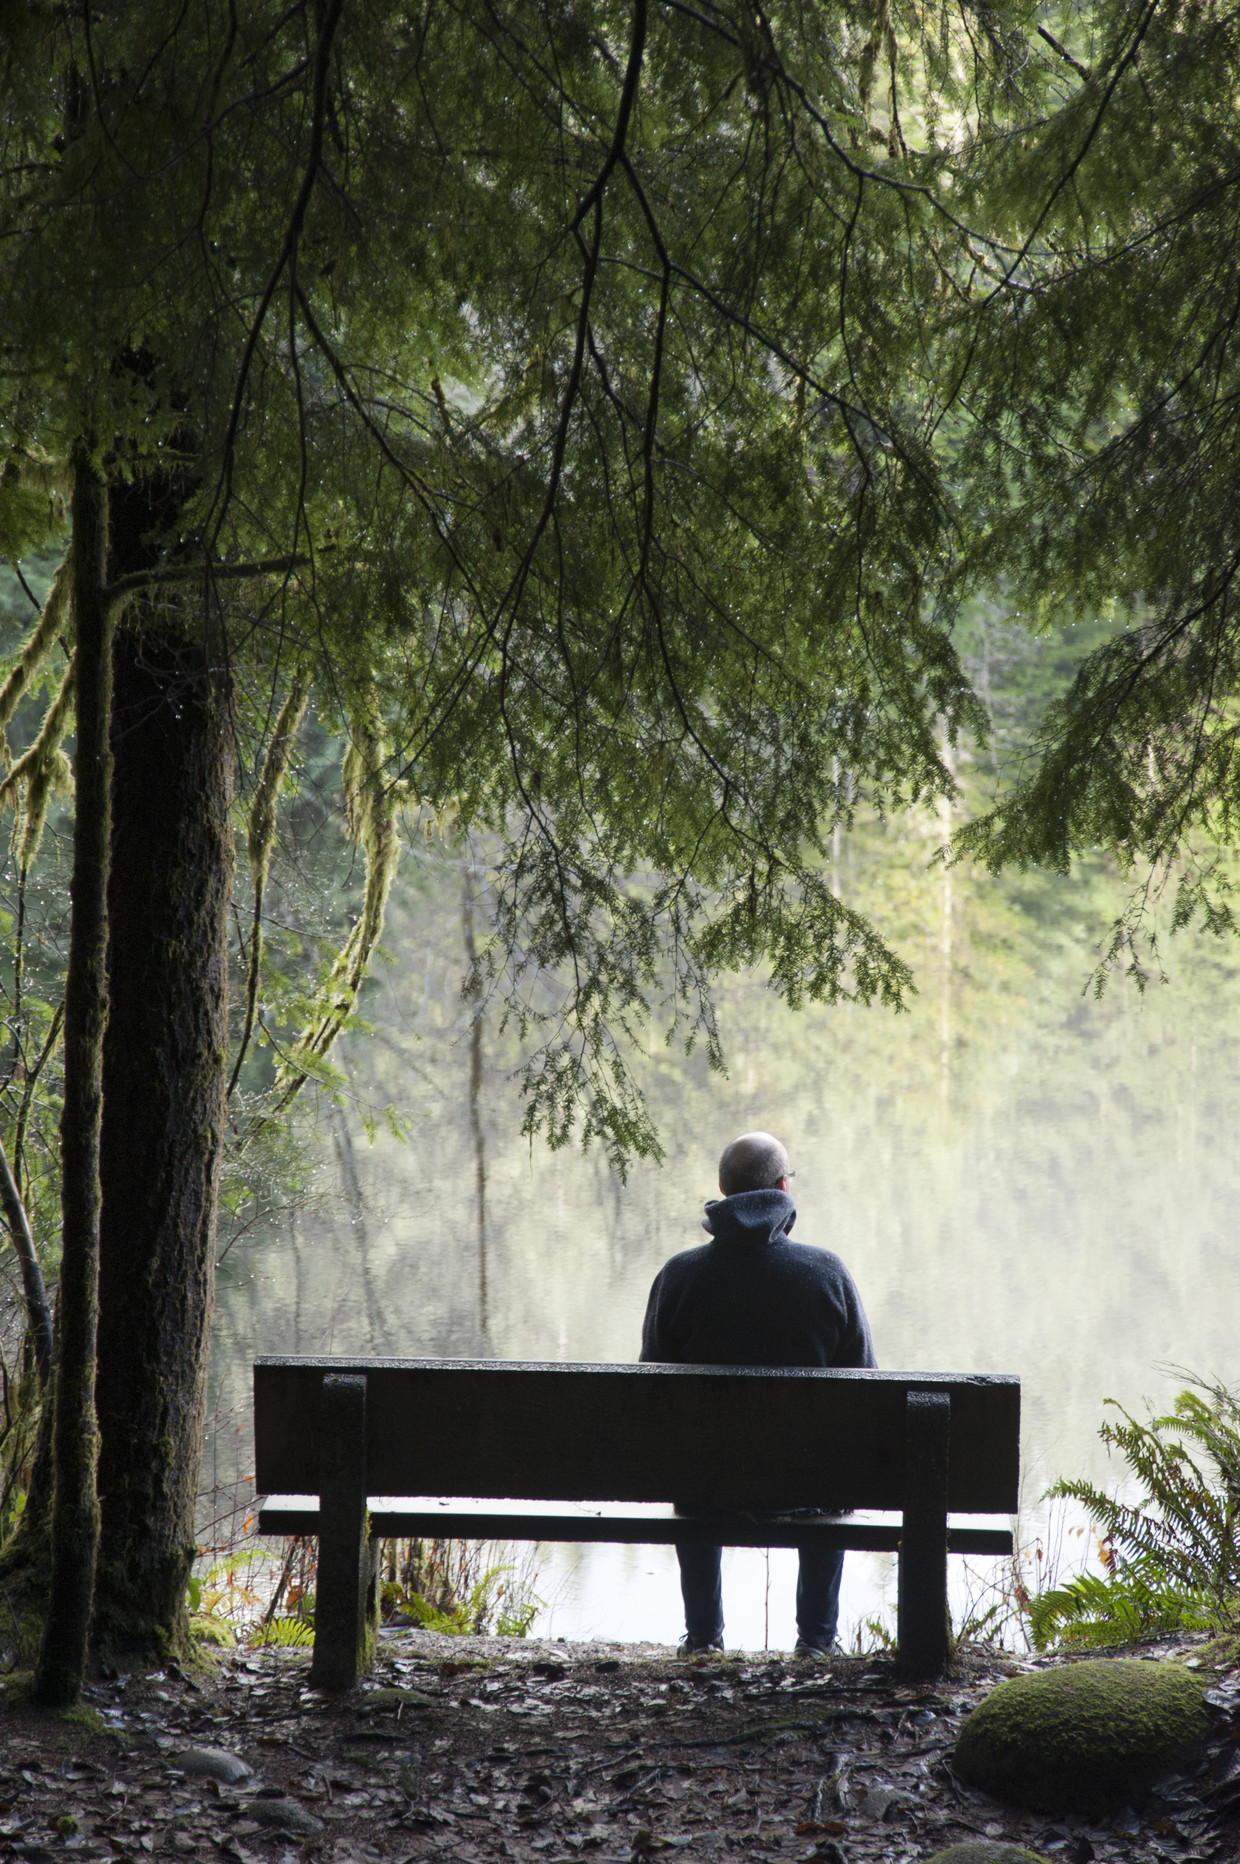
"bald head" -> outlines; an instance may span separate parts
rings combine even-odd
[[[788,1156],[783,1144],[765,1132],[751,1132],[738,1137],[725,1148],[719,1164],[719,1188],[725,1198],[746,1191],[772,1188],[791,1171]]]

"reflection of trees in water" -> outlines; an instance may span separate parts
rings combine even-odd
[[[365,1200],[358,1172],[355,1150],[343,1108],[334,1102],[331,1109],[334,1146],[356,1251],[366,1316],[366,1345],[369,1352],[379,1353],[384,1350],[384,1332],[373,1280],[370,1239],[367,1228]]]
[[[468,1088],[467,1095],[470,1133],[473,1141],[478,1273],[478,1327],[481,1351],[489,1350],[487,1262],[486,1165],[485,1138],[482,1122],[481,1101],[483,1066],[482,1047],[484,1004],[481,994],[474,920],[476,879],[470,843],[471,862],[464,869],[462,900],[462,927],[467,976],[477,991],[470,1003]]]
[[[883,1363],[1017,1371],[1024,1377],[1031,1494],[1059,1473],[1106,1478],[1095,1436],[1101,1398],[1111,1392],[1133,1405],[1160,1390],[1159,1362],[1227,1371],[1232,1214],[1240,1142],[1231,1135],[1240,1082],[1240,949],[1204,938],[1172,947],[1177,979],[1141,1000],[1120,980],[1100,1003],[1081,993],[1118,890],[1100,863],[1065,881],[1038,873],[994,883],[964,867],[952,870],[949,1096],[943,1098],[943,871],[930,863],[941,837],[937,811],[887,827],[863,822],[842,840],[840,892],[877,915],[910,957],[922,989],[905,1016],[845,1005],[790,1014],[751,976],[724,980],[718,999],[727,1048],[753,1065],[724,1077],[664,1046],[656,1028],[643,1066],[668,1159],[662,1170],[639,1163],[621,1188],[598,1155],[530,1149],[520,1132],[516,1036],[488,1014],[480,1042],[460,983],[467,958],[461,861],[423,850],[406,858],[385,941],[390,956],[364,1008],[376,1036],[348,1036],[342,1058],[358,1103],[397,1108],[412,1137],[363,1142],[351,1098],[344,1107],[366,1222],[355,1227],[336,1135],[323,1115],[322,1151],[341,1187],[338,1213],[305,1212],[295,1251],[246,1237],[228,1261],[244,1271],[221,1294],[220,1357],[235,1351],[243,1390],[253,1352],[322,1349],[330,1322],[335,1351],[462,1354],[634,1358],[649,1281],[664,1258],[703,1239],[698,1223],[723,1142],[749,1125],[778,1129],[797,1155],[798,1238],[839,1249],[862,1286]],[[485,883],[475,868],[471,888],[474,942],[482,951]],[[977,767],[960,755],[961,782],[976,782]]]

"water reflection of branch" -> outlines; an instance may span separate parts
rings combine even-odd
[[[467,968],[467,987],[479,991],[473,998],[470,1025],[470,1050],[468,1099],[470,1127],[474,1143],[476,1202],[478,1233],[478,1296],[479,1330],[482,1341],[487,1342],[489,1324],[488,1299],[486,1213],[486,1173],[485,1140],[481,1119],[480,1102],[482,1078],[482,1028],[484,1008],[480,990],[479,962],[474,930],[474,883],[475,869],[472,865],[465,868],[462,901],[462,928]],[[475,852],[470,841],[469,848],[472,864]]]
[[[225,1247],[217,1258],[215,1265],[217,1272],[235,1244],[241,1240],[248,1231],[269,1214],[264,1207],[259,1206],[256,1199],[256,1207],[252,1216],[234,1231]]]
[[[377,1121],[394,1110],[389,1107],[380,1108],[367,1097],[349,1089],[337,1073],[317,1072],[311,1067],[306,1067],[307,1076],[316,1086],[329,1090],[332,1094],[361,1108]],[[260,1009],[258,1016],[258,1026],[282,1061],[290,1064],[290,1057],[278,1041]],[[242,1137],[243,1141],[252,1136],[253,1129]]]

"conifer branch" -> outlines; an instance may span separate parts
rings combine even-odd
[[[12,798],[19,785],[24,782],[28,784],[27,803],[28,821],[37,815],[40,830],[52,788],[69,781],[68,768],[57,761],[73,705],[76,674],[76,649],[69,661],[62,681],[35,741],[14,764],[0,783],[0,805]],[[32,846],[28,853],[23,849],[23,866],[35,851]],[[38,830],[32,839],[37,847]],[[27,841],[31,837],[28,824]]]
[[[1080,63],[1042,24],[1037,29],[1039,36],[1068,64],[1087,82],[1091,81],[1092,74],[1089,69]]]
[[[28,1069],[16,1120],[12,1162],[15,1176],[20,1183],[24,1160],[25,1135],[35,1088],[44,1068],[58,1043],[64,1019],[64,1004],[63,999],[56,1008],[45,1040],[33,1067]]]
[[[1060,195],[1072,181],[1085,159],[1103,123],[1115,92],[1126,70],[1134,62],[1157,11],[1160,0],[1150,0],[1130,44],[1111,75],[1081,146],[1058,178],[1038,213],[1028,234],[1007,270],[1001,285],[997,285],[990,296],[994,297],[1009,281],[1028,255],[1040,230]]]
[[[246,338],[240,358],[224,442],[222,483],[217,494],[218,510],[213,533],[217,538],[231,497],[236,443],[250,374],[262,329],[279,283],[286,270],[291,267],[296,290],[296,255],[322,162],[327,110],[327,81],[334,38],[343,12],[344,0],[326,0],[320,10],[312,76],[312,109],[310,142],[305,168],[282,248],[268,278]]]
[[[294,554],[269,559],[234,563],[170,563],[154,569],[134,572],[118,578],[107,586],[103,597],[111,612],[128,602],[133,596],[167,586],[196,581],[244,580],[269,575],[287,575],[310,564],[312,559],[306,554]]]

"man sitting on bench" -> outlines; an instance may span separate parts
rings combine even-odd
[[[641,1361],[707,1365],[873,1368],[876,1363],[868,1325],[854,1282],[842,1261],[830,1251],[788,1240],[797,1212],[787,1186],[792,1173],[784,1146],[767,1133],[744,1133],[725,1148],[718,1168],[722,1199],[707,1202],[703,1226],[714,1240],[670,1258],[653,1282],[643,1328]],[[799,1550],[796,1656],[830,1656],[835,1646],[843,1551],[803,1546]],[[724,1649],[720,1546],[686,1543],[677,1547],[686,1620],[683,1652]]]

